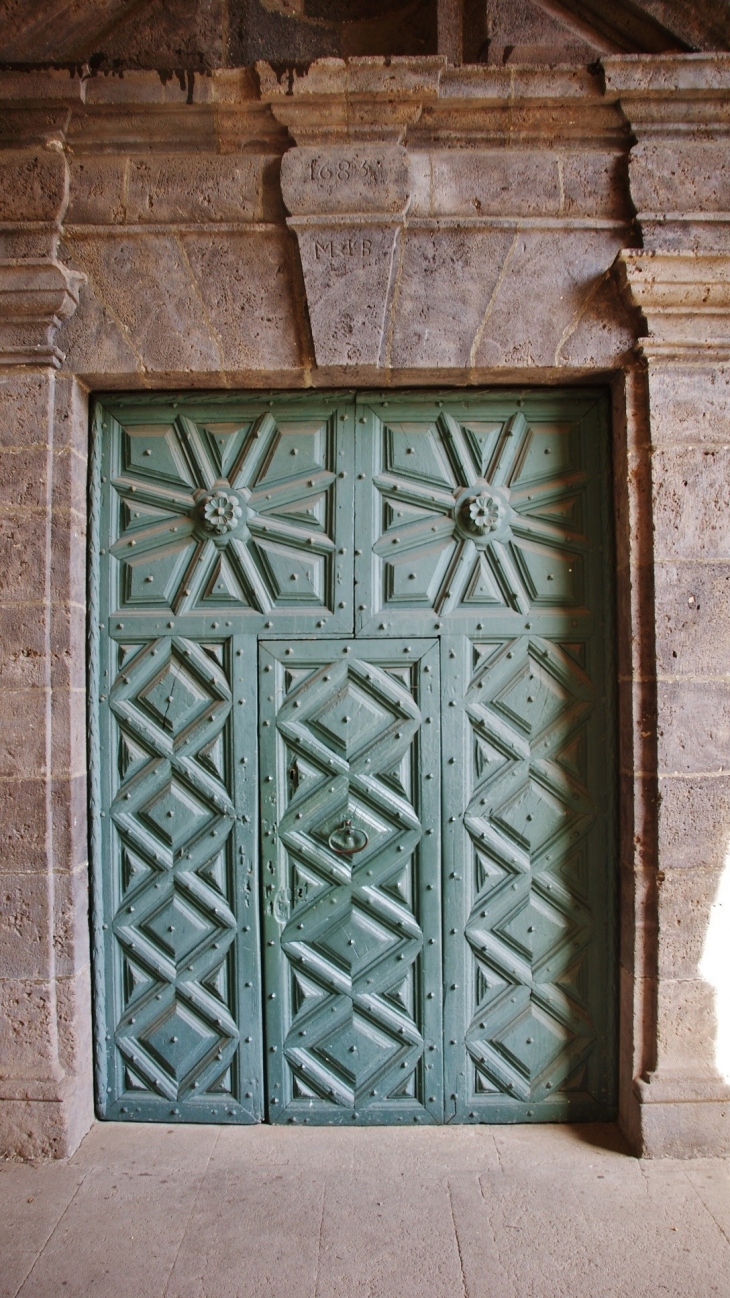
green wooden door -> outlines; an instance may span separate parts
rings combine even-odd
[[[90,743],[98,1104],[102,1116],[140,1120],[364,1122],[519,1121],[610,1116],[614,1102],[614,786],[608,432],[604,398],[585,390],[559,393],[283,394],[108,397],[97,403],[92,442],[90,617]]]

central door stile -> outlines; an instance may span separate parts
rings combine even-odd
[[[268,1108],[271,1120],[339,1125],[442,1121],[442,1071],[440,864],[440,751],[438,646],[430,641],[264,642],[260,647],[262,842],[267,1041],[266,1056]]]

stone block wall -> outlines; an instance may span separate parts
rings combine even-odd
[[[700,971],[704,939],[730,839],[727,683],[724,662],[728,381],[730,358],[724,193],[720,166],[730,57],[606,58],[603,72],[585,68],[449,67],[444,58],[323,60],[293,79],[263,64],[185,81],[137,71],[121,77],[31,71],[0,73],[0,533],[3,549],[0,585],[0,750],[3,916],[0,932],[0,1130],[7,1151],[28,1155],[68,1153],[92,1119],[85,752],[85,569],[87,402],[90,391],[113,388],[251,388],[601,383],[613,390],[621,773],[621,1121],[636,1147],[658,1155],[728,1148],[727,1091],[715,1066],[715,993]],[[681,162],[670,176],[665,157],[674,147]]]

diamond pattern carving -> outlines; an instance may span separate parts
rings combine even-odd
[[[466,1042],[475,1072],[475,1091],[534,1103],[554,1095],[589,1055],[596,1039],[583,1004],[566,981],[566,972],[580,962],[591,937],[591,915],[565,881],[561,865],[577,850],[589,830],[595,813],[586,789],[584,764],[580,761],[569,767],[560,759],[567,750],[577,755],[584,751],[581,738],[593,706],[593,690],[582,669],[563,648],[531,635],[508,641],[477,663],[465,703],[474,743],[473,793],[463,820],[472,842],[477,887],[465,932],[472,955],[474,996]]]
[[[273,1092],[272,1102],[284,1104],[288,1087],[292,1095],[279,1115],[316,1121],[364,1120],[371,1111],[383,1122],[427,1117],[424,1060],[424,1009],[418,970],[425,950],[434,955],[434,939],[425,945],[417,883],[417,860],[432,860],[437,871],[437,856],[421,858],[425,830],[415,807],[431,788],[417,762],[423,721],[416,699],[420,687],[412,648],[377,646],[381,658],[396,657],[392,666],[367,653],[367,644],[354,644],[341,661],[326,653],[328,646],[311,646],[315,670],[296,672],[297,661],[277,664],[280,693],[275,713],[277,751],[286,753],[289,767],[319,770],[321,778],[295,782],[281,802],[276,831],[283,867],[292,881],[279,942],[285,965],[277,965],[280,989],[270,1007],[269,1040],[283,1042],[282,1072],[274,1072],[282,1093]],[[363,847],[351,855],[339,855],[332,844],[345,819]],[[283,1001],[291,1007],[282,1019],[276,1003]]]
[[[175,636],[120,650],[121,668],[109,699],[120,737],[120,782],[111,809],[124,885],[112,928],[121,952],[126,992],[116,1027],[116,1045],[130,1067],[126,1083],[133,1088],[136,1101],[147,1095],[183,1103],[209,1091],[224,1096],[231,1086],[230,1068],[239,1040],[230,974],[237,925],[223,883],[234,811],[226,782],[210,756],[225,729],[231,709],[231,690],[223,667],[202,645]],[[221,1090],[221,1078],[226,1071],[230,1081]]]

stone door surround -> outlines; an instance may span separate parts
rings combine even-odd
[[[450,68],[444,59],[321,61],[290,81],[264,65],[197,78],[192,89],[147,73],[79,78],[58,70],[0,73],[0,362],[2,453],[2,656],[3,912],[0,940],[0,1130],[10,1152],[59,1155],[72,1150],[92,1120],[86,789],[85,659],[88,395],[109,388],[425,387],[608,383],[612,389],[621,774],[620,1119],[635,1146],[653,1154],[727,1150],[729,1090],[715,1061],[718,1003],[701,961],[730,836],[729,707],[726,673],[727,460],[730,453],[727,134],[728,55],[607,56],[597,68]]]

